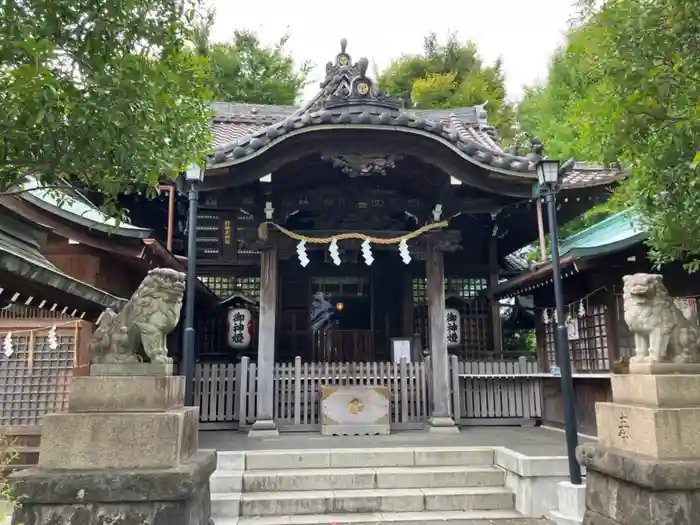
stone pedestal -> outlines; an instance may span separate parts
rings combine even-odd
[[[73,378],[67,412],[45,415],[42,421],[42,435],[38,468],[15,473],[10,477],[13,493],[23,505],[13,514],[13,524],[98,525],[113,523],[128,525],[210,525],[209,479],[216,467],[216,452],[198,450],[198,407],[184,407],[184,376],[172,376],[169,365],[97,365],[91,369],[91,376]]]
[[[693,366],[684,369],[681,365],[673,365],[675,373],[658,375],[653,367],[641,365],[635,374],[612,376],[613,402],[596,404],[599,443],[580,446],[577,453],[580,463],[587,468],[585,525],[689,525],[700,523],[700,377]]]

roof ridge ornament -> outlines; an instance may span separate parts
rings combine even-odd
[[[354,105],[371,105],[398,111],[402,106],[402,102],[389,96],[386,92],[378,89],[373,80],[367,76],[369,61],[366,57],[362,57],[356,63],[352,65],[351,57],[347,52],[347,41],[344,37],[340,42],[341,50],[336,56],[335,62],[327,62],[326,67],[326,77],[320,86],[322,90],[321,96],[317,102],[308,109],[314,110]]]
[[[339,54],[336,57],[335,65],[339,67],[350,67],[351,63],[351,59],[350,55],[346,53],[347,45],[347,39],[342,38],[340,42],[341,50]]]

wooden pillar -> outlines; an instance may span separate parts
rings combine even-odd
[[[493,296],[489,294],[489,298],[491,313],[492,329],[494,354],[500,358],[503,356],[503,345],[502,324],[499,301]],[[493,235],[489,237],[488,246],[489,276],[489,287],[492,291],[499,282],[499,266],[497,248],[497,237]]]
[[[617,310],[617,300],[611,283],[605,291],[604,302],[605,310],[604,315],[606,330],[606,343],[608,351],[609,361],[609,369],[615,373],[622,373],[614,369],[619,368],[624,368],[620,360],[620,343],[618,327]]]
[[[261,253],[260,312],[259,317],[258,353],[257,366],[258,373],[256,406],[257,412],[256,419],[249,433],[250,436],[264,436],[279,435],[273,416],[273,394],[274,380],[273,375],[275,363],[276,315],[278,300],[278,255],[276,247],[264,249]]]
[[[451,432],[458,433],[459,430],[451,416],[449,401],[451,393],[449,377],[449,371],[445,319],[445,286],[443,253],[435,246],[429,243],[427,252],[426,263],[427,293],[430,331],[429,329],[431,357],[431,373],[432,403],[429,430],[433,432]]]

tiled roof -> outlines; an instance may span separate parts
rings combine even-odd
[[[470,162],[499,173],[536,181],[535,166],[544,153],[541,144],[533,144],[533,151],[526,156],[513,155],[504,151],[498,143],[494,129],[488,125],[485,104],[470,107],[435,110],[405,109],[402,102],[391,97],[377,88],[366,75],[368,61],[362,58],[354,65],[345,50],[347,42],[343,41],[334,63],[329,62],[326,67],[327,74],[318,94],[304,107],[225,103],[215,103],[213,107],[215,115],[212,128],[214,136],[214,153],[209,160],[210,167],[223,167],[241,163],[282,137],[304,128],[321,128],[329,126],[387,129],[423,134],[440,140]],[[577,163],[569,168],[563,180],[563,188],[594,186],[615,182],[621,175],[621,170],[587,166]]]
[[[273,124],[277,124],[299,112],[300,108],[293,106],[243,104],[215,102],[212,106],[214,113],[214,122],[212,126],[212,130],[214,137],[214,147],[218,148],[235,142],[239,139],[255,133]],[[485,118],[480,125],[476,112],[482,107],[466,107],[446,110],[437,109],[427,110],[413,109],[411,113],[429,120],[440,121],[444,127],[455,127],[465,137],[485,145],[497,151],[503,151],[493,138],[494,129],[486,125]]]

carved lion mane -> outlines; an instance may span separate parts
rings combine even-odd
[[[167,335],[174,329],[179,320],[185,286],[185,274],[171,269],[157,267],[149,272],[125,306],[118,314],[110,309],[106,310],[98,321],[97,329],[93,335],[89,348],[92,363],[127,363],[140,362],[147,357],[151,362],[164,363],[171,363],[166,344]]]
[[[624,319],[634,336],[636,355],[632,358],[631,362],[670,362],[687,363],[700,361],[700,328],[687,319],[671,299],[660,275],[640,273],[623,277]]]

